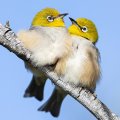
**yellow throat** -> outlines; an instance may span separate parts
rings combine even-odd
[[[79,18],[75,21],[74,19],[70,18],[70,19],[72,22],[72,24],[68,29],[71,35],[75,35],[83,37],[89,40],[94,43],[96,43],[98,39],[98,33],[95,25],[91,20],[84,18]]]

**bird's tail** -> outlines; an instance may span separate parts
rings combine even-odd
[[[35,97],[37,100],[42,101],[43,99],[44,88],[47,78],[46,77],[42,77],[41,79],[41,77],[37,77],[33,75],[33,77],[29,85],[25,91],[24,96],[25,97]]]
[[[50,112],[52,116],[57,117],[59,116],[61,105],[64,99],[67,94],[62,90],[60,88],[58,89],[55,88],[51,96],[38,110],[39,111],[41,111]]]

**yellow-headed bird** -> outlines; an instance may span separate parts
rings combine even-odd
[[[98,50],[95,46],[96,41],[97,43],[98,37],[98,33],[95,25],[92,21],[85,18],[79,18],[75,21],[74,19],[70,18],[71,22],[72,20],[72,24],[68,29],[72,39],[72,49],[71,54],[62,60],[62,58],[56,65],[56,73],[61,76],[63,80],[77,87],[81,86],[88,89],[93,93],[96,87],[96,82],[99,80],[100,76],[99,54]],[[42,111],[49,112],[55,117],[58,117],[60,111],[61,105],[67,93],[60,88],[56,86],[51,96],[46,103],[41,106],[38,110]]]
[[[69,53],[70,45],[71,47],[71,42],[69,41],[69,37],[70,37],[69,33],[65,26],[63,18],[67,15],[67,13],[63,14],[60,14],[56,9],[52,8],[45,8],[36,14],[32,22],[32,24],[29,30],[23,30],[18,33],[18,37],[22,42],[25,47],[26,48],[32,52],[31,58],[34,62],[35,65],[40,67],[42,66],[51,65],[55,64],[58,60],[59,59],[65,56]],[[43,73],[39,71],[35,68],[30,65],[29,63],[25,62],[25,67],[33,73],[33,77],[31,82],[25,92],[25,97],[30,97],[35,96],[35,98],[41,101],[43,98],[44,86],[47,78]]]

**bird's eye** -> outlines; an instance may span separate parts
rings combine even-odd
[[[53,22],[54,20],[55,19],[51,16],[47,16],[47,20],[50,22]]]
[[[81,32],[87,32],[88,30],[89,29],[85,26],[83,26],[81,30],[83,31]]]

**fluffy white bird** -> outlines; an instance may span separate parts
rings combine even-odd
[[[80,18],[75,21],[74,19],[70,18],[71,22],[72,20],[72,24],[69,28],[69,31],[71,35],[72,41],[72,49],[71,54],[70,54],[63,59],[60,59],[56,65],[56,66],[55,70],[57,74],[61,76],[63,80],[70,83],[77,87],[81,86],[86,88],[90,90],[93,93],[96,87],[96,84],[100,77],[100,71],[99,58],[99,54],[98,50],[95,46],[94,44],[96,43],[98,39],[98,35],[97,30],[94,23],[92,21],[85,18]],[[61,105],[67,93],[60,88],[56,86],[51,96],[46,103],[41,106],[38,110],[42,111],[49,112],[53,115],[51,116],[58,117],[59,115]]]
[[[68,31],[65,26],[63,19],[67,14],[68,13],[62,14],[60,14],[56,9],[50,8],[45,8],[36,14],[32,22],[32,24],[29,30],[23,30],[18,33],[18,37],[23,43],[23,44],[25,47],[26,48],[32,52],[31,58],[35,65],[40,67],[42,66],[51,65],[55,64],[58,60],[62,58],[68,54],[71,48],[70,36]],[[29,63],[25,62],[25,64],[26,68],[30,70],[33,74],[33,77],[31,82],[27,89],[26,88],[25,95],[23,96],[28,97],[35,96],[38,100],[42,100],[43,99],[43,95],[44,87],[47,77],[41,72],[37,70],[38,69],[32,67]]]

